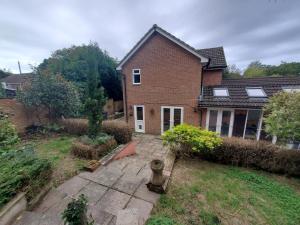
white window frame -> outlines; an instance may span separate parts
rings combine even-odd
[[[216,130],[217,133],[221,134],[222,119],[223,111],[229,111],[231,112],[230,119],[228,135],[228,137],[232,137],[233,126],[234,118],[234,109],[228,108],[209,108],[207,109],[206,118],[206,129],[208,130],[209,127],[210,111],[217,111],[218,113],[217,115]]]
[[[262,127],[263,117],[263,113],[262,109],[244,109],[248,111],[247,112],[244,126],[243,136],[243,139],[245,139],[245,135],[248,117],[249,111],[252,110],[252,111],[255,110],[260,111],[260,117],[258,123],[258,127],[256,133],[256,140],[258,141],[260,139],[260,135]]]
[[[289,86],[283,86],[282,89],[283,91],[289,93],[296,92],[300,92],[300,85],[293,85],[295,86],[291,85]]]
[[[134,118],[135,128],[135,132],[144,133],[145,133],[145,109],[144,105],[134,105]],[[143,130],[138,129],[137,113],[137,107],[142,107],[143,109]]]
[[[267,97],[267,96],[263,88],[264,87],[247,87],[245,88],[247,93],[248,97],[255,98],[262,98]],[[248,91],[250,89],[260,89],[262,91],[263,95],[264,96],[251,96]]]
[[[161,134],[163,134],[163,128],[164,110],[166,108],[170,109],[170,128],[171,130],[174,126],[174,109],[181,109],[181,124],[183,124],[184,108],[185,107],[169,106],[161,106]]]
[[[141,84],[141,69],[133,69],[132,72],[132,84],[135,85],[140,85]],[[140,82],[139,83],[135,82],[134,76],[135,77],[137,75],[139,75],[140,77]],[[134,72],[137,71],[139,72]]]
[[[213,96],[216,97],[229,97],[229,93],[228,88],[213,88]],[[216,95],[216,90],[225,90],[226,91],[226,95]]]

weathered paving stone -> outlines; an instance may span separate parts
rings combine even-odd
[[[39,225],[40,223],[40,221],[42,217],[42,215],[38,213],[26,211],[19,217],[18,217],[14,224],[15,225]]]
[[[40,213],[47,211],[50,208],[55,204],[58,202],[59,202],[64,199],[67,195],[66,193],[62,193],[62,192],[55,190],[57,189],[52,189],[43,199],[40,205],[33,211],[37,212],[41,212]]]
[[[95,205],[98,201],[105,193],[108,189],[108,188],[99,184],[92,182],[91,182],[83,188],[80,192],[78,192],[76,197],[79,197],[79,195],[84,194],[85,196],[88,200],[88,204],[91,205]]]
[[[77,194],[83,187],[87,185],[90,181],[89,181],[78,176],[75,176],[64,183],[57,188],[58,191],[65,193],[70,196],[73,196]]]
[[[121,170],[117,169],[109,168],[111,169],[105,169],[97,173],[94,173],[92,178],[91,176],[91,180],[95,182],[105,186],[110,187],[123,175],[123,172]]]
[[[156,204],[160,197],[160,195],[156,193],[149,191],[146,185],[146,182],[143,182],[139,187],[137,190],[134,194],[134,196],[140,199],[144,200],[153,204]]]
[[[89,207],[87,214],[90,219],[90,215],[91,216],[95,223],[94,225],[109,225],[113,218],[113,215],[107,212],[100,210],[96,207],[94,206],[90,206],[92,207]]]
[[[134,208],[132,208],[128,209],[120,210],[118,213],[116,221],[116,225],[139,225],[139,214],[138,209]]]
[[[141,224],[144,224],[149,217],[151,213],[153,206],[153,204],[143,200],[133,197],[129,202],[126,208],[127,209],[134,208],[138,210],[139,218],[141,222]]]
[[[116,223],[117,217],[115,215],[108,225],[116,225]]]
[[[118,191],[117,191],[110,189],[103,197],[95,206],[95,208],[99,209],[99,210],[108,212],[114,215],[117,215],[118,211],[124,208],[128,202],[130,198],[130,195],[125,194]]]
[[[124,192],[130,195],[132,195],[141,183],[143,180],[143,179],[133,175],[131,175],[126,174],[120,178],[114,185],[113,188],[118,190],[122,192]]]

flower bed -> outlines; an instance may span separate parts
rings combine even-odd
[[[22,192],[26,192],[26,198],[30,200],[35,197],[36,194],[38,194],[42,187],[47,184],[50,179],[52,172],[51,163],[47,160],[38,158],[35,154],[32,148],[27,147],[27,148],[20,150],[12,150],[0,156],[0,208],[4,206],[7,203],[19,193]]]

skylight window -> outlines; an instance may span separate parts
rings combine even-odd
[[[229,95],[228,89],[226,88],[214,88],[213,91],[214,96],[217,97],[228,97]]]
[[[286,87],[282,87],[283,91],[290,93],[291,92],[300,92],[300,86],[284,86]]]
[[[254,88],[247,87],[249,88],[246,88],[247,93],[249,97],[266,97],[266,95],[264,91],[261,87],[252,87]]]

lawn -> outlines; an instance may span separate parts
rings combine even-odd
[[[290,179],[282,176],[246,169],[210,163],[205,161],[193,160],[179,160],[175,165],[169,189],[167,194],[162,196],[159,202],[152,212],[152,216],[146,225],[175,225],[184,224],[188,225],[199,224],[262,224],[295,225],[300,224],[300,179]]]
[[[59,185],[65,180],[77,174],[83,167],[86,164],[87,160],[77,158],[71,155],[70,153],[72,142],[75,138],[71,136],[62,136],[58,137],[34,140],[30,142],[34,147],[39,157],[49,159],[53,166],[53,181],[55,186]]]

